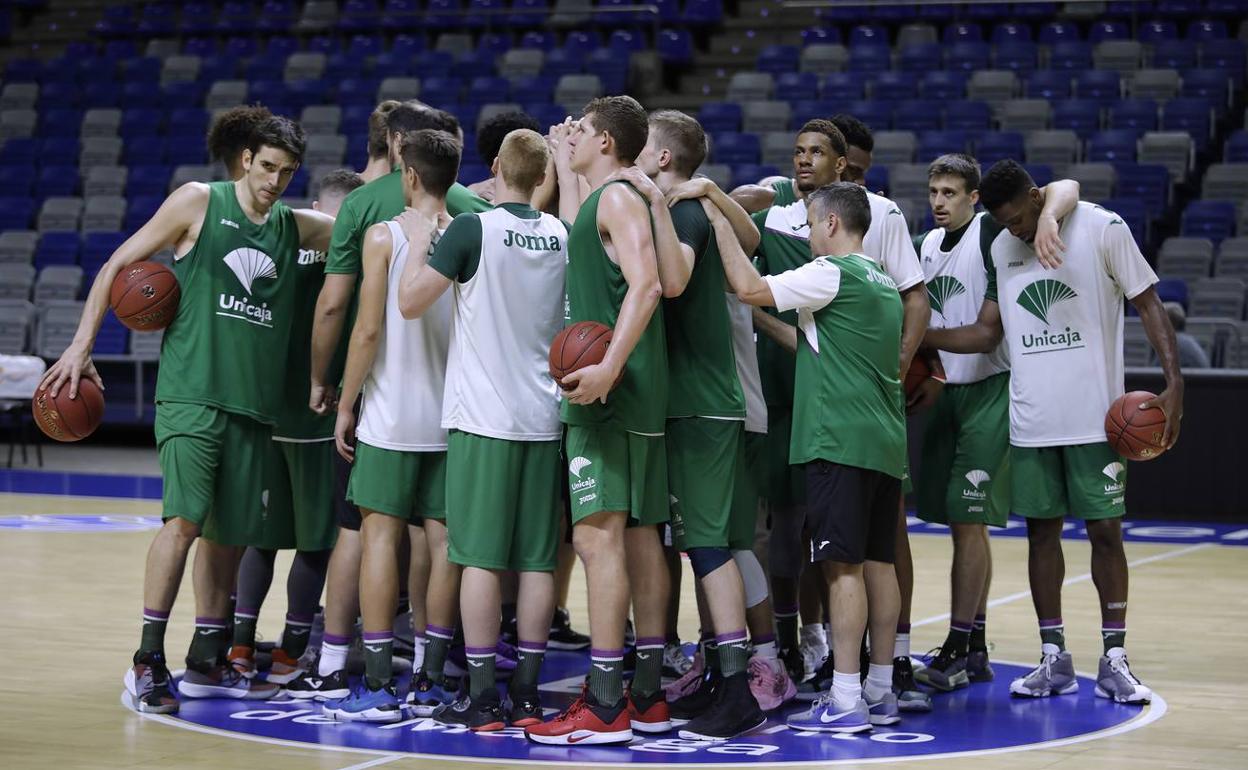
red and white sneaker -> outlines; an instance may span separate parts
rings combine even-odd
[[[655,734],[669,731],[673,728],[664,691],[660,689],[649,696],[635,695],[629,691],[626,699],[628,716],[631,728],[635,731],[648,734]]]
[[[563,712],[550,721],[524,728],[528,740],[547,745],[610,744],[628,743],[634,737],[630,724],[629,712],[625,699],[611,708],[599,704],[587,690]]]
[[[766,658],[760,655],[756,655],[750,658],[747,669],[750,689],[762,711],[772,711],[797,695],[797,687],[789,676],[786,668],[780,660]]]
[[[238,674],[247,679],[253,679],[257,673],[257,668],[255,660],[255,651],[253,647],[241,645],[235,645],[230,650],[227,656],[228,663]]]
[[[271,654],[271,665],[266,678],[268,682],[285,685],[292,681],[305,671],[300,659],[293,658],[280,647],[274,649]]]

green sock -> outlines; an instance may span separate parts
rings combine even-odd
[[[164,656],[164,642],[169,613],[144,608],[142,618],[141,640],[136,659],[148,653],[155,653]]]
[[[651,696],[660,689],[661,685],[664,639],[660,637],[636,638],[636,665],[631,687],[633,693],[642,696]]]
[[[750,654],[750,648],[744,628],[742,630],[717,636],[718,654],[719,664],[722,675],[726,678],[745,671],[747,667]]]
[[[623,697],[623,650],[591,650],[591,668],[589,674],[589,690],[599,705],[610,707],[616,705]]]
[[[777,609],[775,616],[778,647],[783,650],[794,650],[799,648],[799,622],[797,609],[793,607],[792,611],[781,611]]]
[[[1125,622],[1104,622],[1102,625],[1102,634],[1105,654],[1108,654],[1109,650],[1116,647],[1120,648],[1125,647],[1125,643],[1126,629]]]
[[[474,698],[479,697],[481,693],[495,688],[495,649],[491,647],[478,648],[474,647],[466,647],[466,654],[469,670],[469,695]]]
[[[281,640],[282,649],[291,657],[297,659],[301,657],[306,651],[313,621],[311,615],[296,615],[288,612]]]
[[[453,634],[453,630],[427,623],[426,630],[427,645],[421,672],[431,681],[436,684],[442,684],[444,680],[444,664]]]
[[[223,657],[224,650],[227,640],[225,619],[197,617],[195,628],[187,658],[188,665],[202,672],[210,669],[217,665],[219,659]]]
[[[512,686],[520,690],[536,689],[547,645],[545,642],[528,642],[520,641],[518,647],[518,662],[512,678]]]
[[[969,642],[969,650],[977,652],[987,652],[986,635],[986,615],[977,615],[974,620]]]
[[[393,632],[363,632],[363,643],[365,662],[366,685],[372,690],[377,690],[391,681],[393,675],[392,671],[393,659]]]
[[[255,647],[256,630],[258,619],[258,611],[240,607],[236,607],[234,615],[233,644],[237,646]]]
[[[1042,644],[1052,644],[1057,646],[1061,652],[1065,650],[1064,631],[1064,625],[1062,619],[1060,617],[1051,619],[1042,619],[1039,621],[1040,635]]]

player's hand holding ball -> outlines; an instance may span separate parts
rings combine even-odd
[[[605,404],[610,391],[621,378],[622,373],[615,371],[605,363],[599,363],[582,368],[564,377],[561,384],[567,389],[571,389],[567,396],[569,402],[580,405],[588,405],[597,401]]]
[[[1182,412],[1182,386],[1177,389],[1168,387],[1159,397],[1147,391],[1135,391],[1126,393],[1111,404],[1105,419],[1105,427],[1108,442],[1117,453],[1130,460],[1143,461],[1155,459],[1171,447],[1177,440]]]
[[[50,396],[55,399],[64,385],[69,384],[69,399],[77,398],[80,380],[85,377],[93,382],[102,391],[105,387],[92,361],[88,347],[75,342],[67,347],[58,361],[48,369],[39,385],[38,390],[48,390]]]

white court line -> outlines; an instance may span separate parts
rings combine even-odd
[[[362,770],[383,765],[397,760],[410,755],[394,754],[396,755],[387,756],[361,763],[351,765],[339,770]]]
[[[1136,567],[1151,563],[1181,556],[1217,545],[1214,543],[1201,543],[1153,555],[1128,562],[1128,567]],[[1030,590],[1018,592],[990,600],[987,606],[991,608],[1014,602],[1031,596]],[[911,622],[911,628],[945,621],[950,619],[950,612]],[[1063,587],[1087,581],[1092,578],[1091,571],[1071,578],[1067,578],[1063,583]]]

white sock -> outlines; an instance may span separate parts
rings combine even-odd
[[[413,671],[420,671],[423,665],[424,657],[427,644],[427,639],[423,633],[415,633],[413,639],[414,645]]]
[[[322,643],[321,654],[318,666],[318,675],[324,677],[345,668],[348,653],[349,645],[339,645]]]
[[[832,691],[835,707],[839,710],[844,710],[852,708],[862,696],[859,673],[844,673],[834,670]]]
[[[754,653],[766,659],[773,660],[779,657],[775,641],[765,643],[754,646]]]
[[[870,664],[867,679],[862,688],[864,695],[868,701],[874,702],[878,701],[891,691],[893,667],[891,663],[882,665],[876,664]]]
[[[893,658],[905,657],[909,657],[910,653],[910,633],[897,633],[895,638]]]

